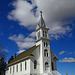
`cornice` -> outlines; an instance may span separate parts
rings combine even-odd
[[[50,30],[48,29],[50,28],[40,27],[34,31],[38,31],[40,29]]]
[[[35,43],[41,40],[43,40],[52,41],[50,39],[41,37],[41,38],[35,41]]]

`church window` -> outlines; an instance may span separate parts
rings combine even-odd
[[[48,47],[48,43],[46,43],[46,47]]]
[[[44,42],[44,47],[48,47],[48,43],[46,42]]]
[[[22,62],[20,65],[20,71],[22,71]]]
[[[47,32],[45,30],[45,38],[47,38]]]
[[[54,70],[53,61],[52,63],[52,70]]]
[[[48,51],[44,50],[44,56],[46,56],[46,52]]]
[[[34,60],[34,69],[38,68],[37,67],[37,62],[38,61]]]
[[[43,32],[43,38],[44,36],[44,30]]]
[[[14,65],[13,67],[13,74],[14,72]]]
[[[44,52],[44,56],[47,57],[48,57],[48,50],[45,49]]]
[[[38,33],[38,40],[40,37],[40,30]]]
[[[45,46],[45,41],[44,43],[44,48]]]
[[[27,65],[25,60],[25,71],[27,69]]]
[[[16,67],[16,71],[18,72],[18,64]]]
[[[45,69],[46,71],[49,70],[49,65],[47,61],[45,64]]]
[[[48,54],[47,52],[47,56],[48,58]]]
[[[47,38],[47,32],[43,30],[43,37]]]
[[[10,68],[10,74],[11,72],[11,66]]]

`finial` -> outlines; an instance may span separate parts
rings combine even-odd
[[[44,12],[40,11],[42,17],[42,13]]]

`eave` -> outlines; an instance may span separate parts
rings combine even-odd
[[[32,55],[28,56],[16,61],[8,64],[8,67],[21,62],[23,61],[31,58],[35,56],[30,56]]]
[[[50,28],[40,27],[34,31],[38,31],[40,29],[50,30],[48,29]]]
[[[51,40],[47,38],[41,37],[41,38],[35,41],[35,43],[41,40],[44,40],[51,41]]]

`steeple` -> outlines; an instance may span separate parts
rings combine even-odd
[[[40,20],[36,28],[36,41],[35,42],[37,47],[39,45],[40,46],[39,49],[39,58],[40,62],[39,60],[41,72],[39,72],[43,75],[44,72],[50,72],[51,70],[51,60],[50,49],[49,42],[50,44],[50,39],[48,37],[48,32],[49,28],[46,27],[45,22],[42,16],[42,11],[40,11],[41,15]]]
[[[48,30],[50,29],[46,27],[45,22],[42,16],[42,11],[40,11],[41,15],[39,23],[37,24],[36,31],[36,36],[37,40],[36,41],[40,40],[41,39],[45,39],[50,41],[48,38]]]
[[[40,11],[41,15],[38,25],[41,27],[46,27],[45,22],[42,16],[42,13],[44,12]]]

